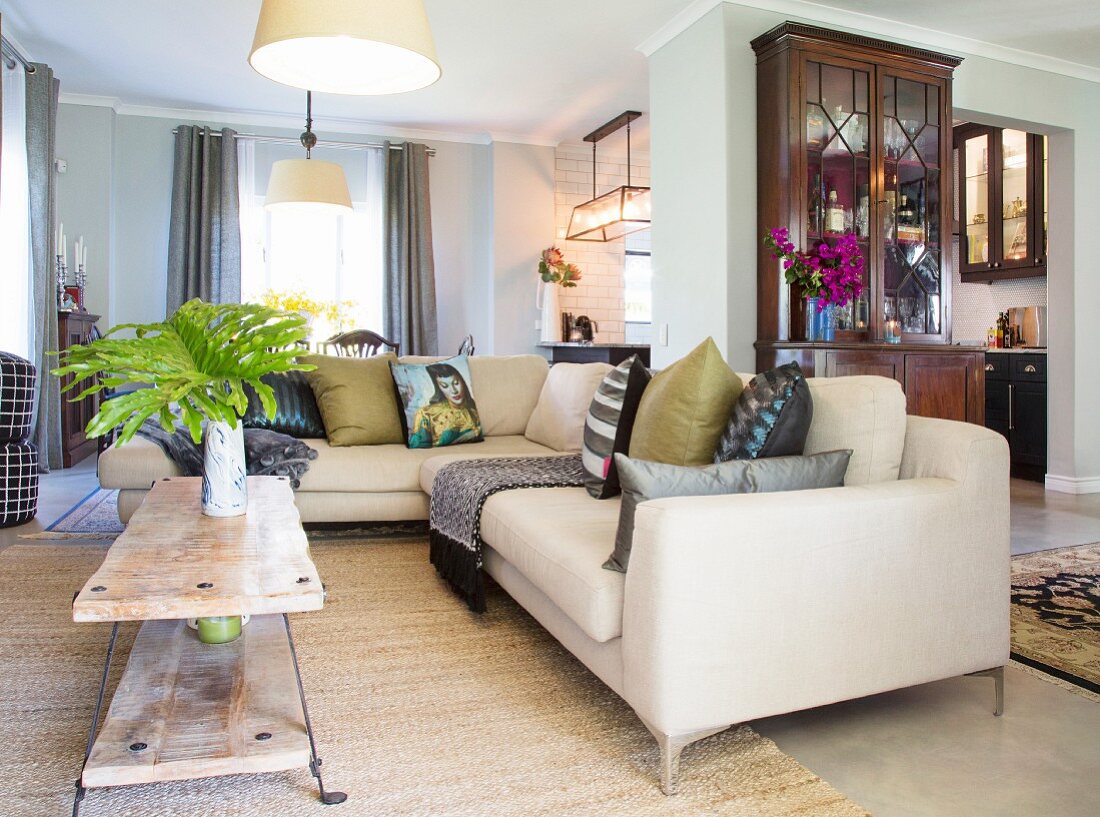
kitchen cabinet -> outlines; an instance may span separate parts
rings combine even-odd
[[[989,282],[1006,279],[1045,276],[1047,251],[1046,162],[1045,136],[1022,131],[969,124],[956,127],[953,132],[957,173],[958,194],[956,215],[961,279],[965,282]]]
[[[987,352],[985,365],[986,391],[986,426],[1004,435],[1010,443],[1012,476],[1040,481],[1045,479],[1047,460],[1047,403],[1046,358],[1044,354],[1021,352]]]

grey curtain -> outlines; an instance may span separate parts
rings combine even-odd
[[[403,353],[414,355],[434,355],[438,353],[437,315],[431,223],[427,148],[420,144],[403,143],[400,150],[392,150],[386,141],[385,182],[384,317],[386,338],[399,342]]]
[[[36,394],[35,425],[32,437],[39,451],[40,471],[62,467],[61,432],[61,398],[59,380],[48,373],[57,361],[46,353],[58,350],[58,326],[54,234],[56,219],[56,184],[54,171],[59,82],[47,65],[36,63],[34,72],[26,74],[26,124],[30,199],[31,265],[34,323],[32,359],[38,371],[39,387]]]
[[[169,245],[166,314],[170,314],[192,297],[215,303],[240,302],[241,262],[236,131],[226,128],[221,130],[220,137],[206,127],[179,125],[176,134],[172,206]]]

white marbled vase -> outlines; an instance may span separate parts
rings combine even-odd
[[[247,508],[247,486],[243,426],[239,420],[235,429],[223,421],[211,421],[206,424],[204,440],[204,462],[202,478],[201,506],[203,514],[216,517],[227,517],[245,515]]]

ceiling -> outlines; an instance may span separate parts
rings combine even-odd
[[[314,111],[318,129],[340,129],[341,123],[375,124],[544,143],[578,142],[584,134],[626,109],[648,110],[647,60],[636,47],[686,9],[703,11],[717,3],[701,0],[425,0],[444,74],[434,86],[410,93],[384,97],[315,96]],[[246,61],[261,0],[0,0],[5,28],[35,59],[51,63],[61,80],[63,92],[118,98],[123,104],[194,110],[302,116],[304,93],[274,83],[254,73]],[[1095,0],[1047,0],[1038,8],[1032,0],[923,0],[907,4],[891,0],[833,0],[818,4],[793,0],[760,0],[756,5],[803,17],[837,9],[941,31],[1100,68],[1100,3]],[[635,127],[635,149],[646,151],[648,132],[645,117]],[[853,15],[843,24],[860,29],[860,18]]]
[[[1044,0],[1041,4],[1030,0],[917,0],[910,2],[895,0],[827,0],[820,5],[934,30],[1100,69],[1100,3],[1095,0]],[[853,20],[851,27],[858,27],[858,23]]]

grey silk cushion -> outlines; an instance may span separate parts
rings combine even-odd
[[[782,456],[799,455],[803,453],[813,414],[813,403],[809,388],[798,364],[792,362],[760,374],[753,378],[741,393],[733,409],[728,424],[719,441],[714,456],[713,462]]]
[[[633,536],[635,510],[640,502],[667,497],[776,492],[838,487],[842,486],[852,450],[840,450],[805,456],[775,457],[757,460],[738,460],[699,467],[671,465],[632,459],[618,452],[615,457],[622,489],[622,498],[614,551],[603,565],[605,569],[627,572]]]

